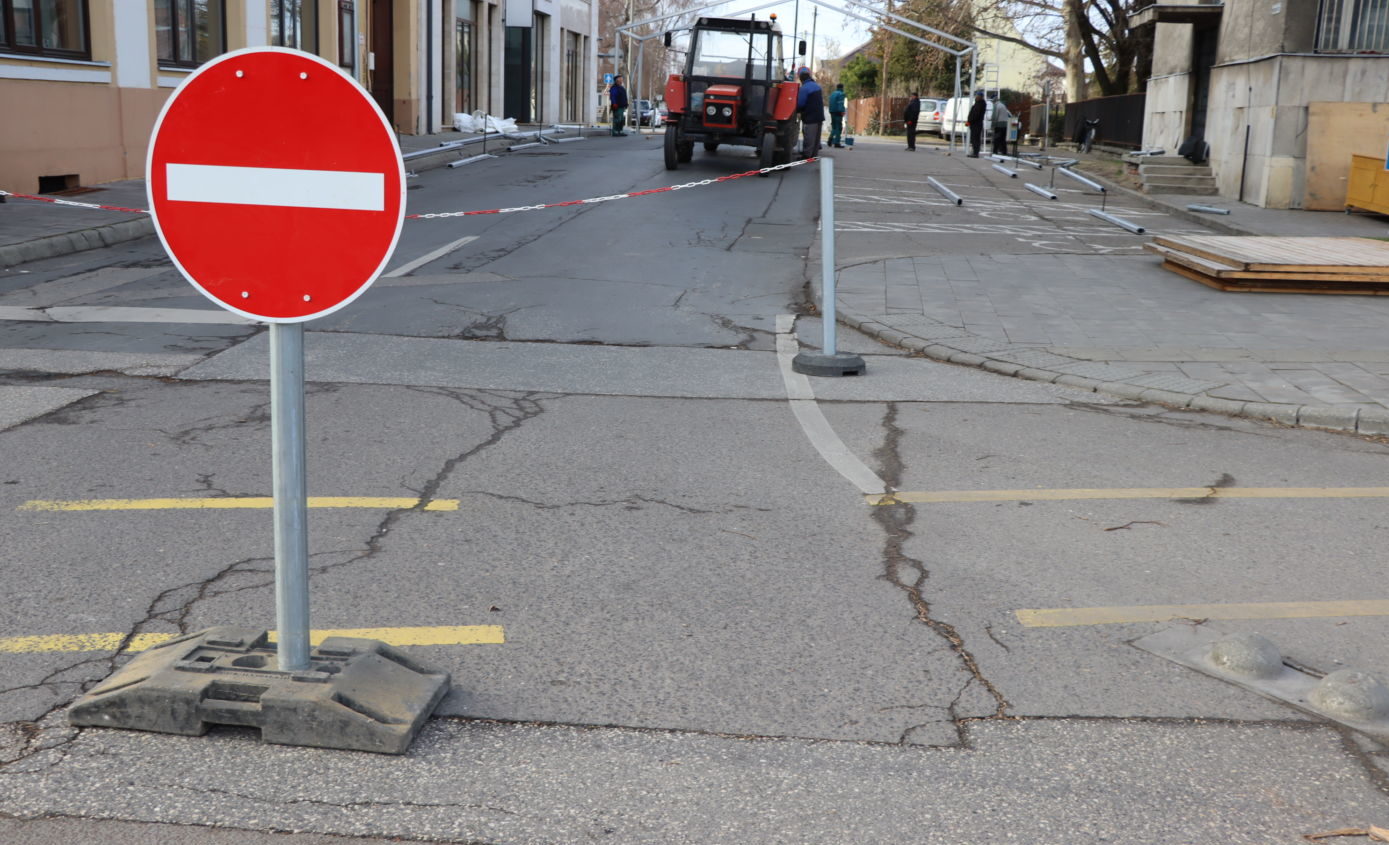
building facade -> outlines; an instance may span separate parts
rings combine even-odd
[[[1389,0],[1234,0],[1182,3],[1166,0],[1134,18],[1135,25],[1155,25],[1153,74],[1148,84],[1143,146],[1175,151],[1189,138],[1209,143],[1211,167],[1221,195],[1265,207],[1321,209],[1343,208],[1352,153],[1385,158],[1389,135]]]
[[[482,111],[528,123],[585,122],[597,109],[591,84],[596,61],[597,0],[0,0],[0,151],[0,189],[31,193],[143,176],[146,148],[153,123],[172,90],[200,64],[227,51],[259,46],[283,46],[306,50],[334,63],[359,82],[401,134],[433,133],[452,126],[454,113]]]

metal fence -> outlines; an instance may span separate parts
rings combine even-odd
[[[1084,120],[1098,119],[1097,144],[1141,149],[1146,95],[1141,93],[1098,98],[1066,105],[1064,120],[1064,140],[1077,141]]]

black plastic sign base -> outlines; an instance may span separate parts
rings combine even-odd
[[[798,373],[815,376],[855,376],[864,374],[867,366],[861,356],[844,353],[831,355],[811,352],[800,352],[792,360],[792,370]]]
[[[265,742],[395,754],[404,754],[431,712],[449,690],[449,674],[424,668],[395,648],[371,639],[331,637],[310,652],[310,668],[301,672],[279,671],[276,650],[265,630],[221,626],[166,642],[140,654],[72,705],[68,719],[72,725],[134,729],[192,736],[204,735],[212,724],[258,727]]]

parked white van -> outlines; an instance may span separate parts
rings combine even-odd
[[[968,115],[973,103],[973,97],[953,98],[947,101],[942,115],[941,126],[941,136],[947,138],[953,134],[963,141],[968,139],[968,130],[967,125]],[[987,101],[983,126],[987,127],[992,124],[993,106],[995,101]],[[986,132],[984,136],[985,143],[989,141],[990,136]]]

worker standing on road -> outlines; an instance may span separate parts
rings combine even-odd
[[[996,97],[993,102],[992,129],[992,146],[994,154],[1007,155],[1007,132],[1011,115],[1000,97]]]
[[[622,84],[623,76],[615,75],[609,92],[612,115],[612,136],[625,136],[625,122],[628,100],[625,88]]]
[[[983,92],[975,92],[975,99],[968,114],[967,121],[971,151],[967,156],[978,158],[982,143],[985,118],[987,107]]]
[[[918,92],[913,92],[904,110],[903,118],[906,134],[906,151],[915,151],[915,145],[918,123],[921,107]]]
[[[842,138],[843,128],[846,112],[846,97],[843,84],[839,83],[831,94],[829,100],[829,111],[831,119],[831,129],[829,139],[829,146],[837,148],[843,148]]]
[[[802,147],[802,158],[812,158],[818,156],[819,152],[825,109],[822,89],[813,79],[808,67],[802,67],[799,72],[800,86],[798,94],[798,109],[801,115],[803,132]]]

